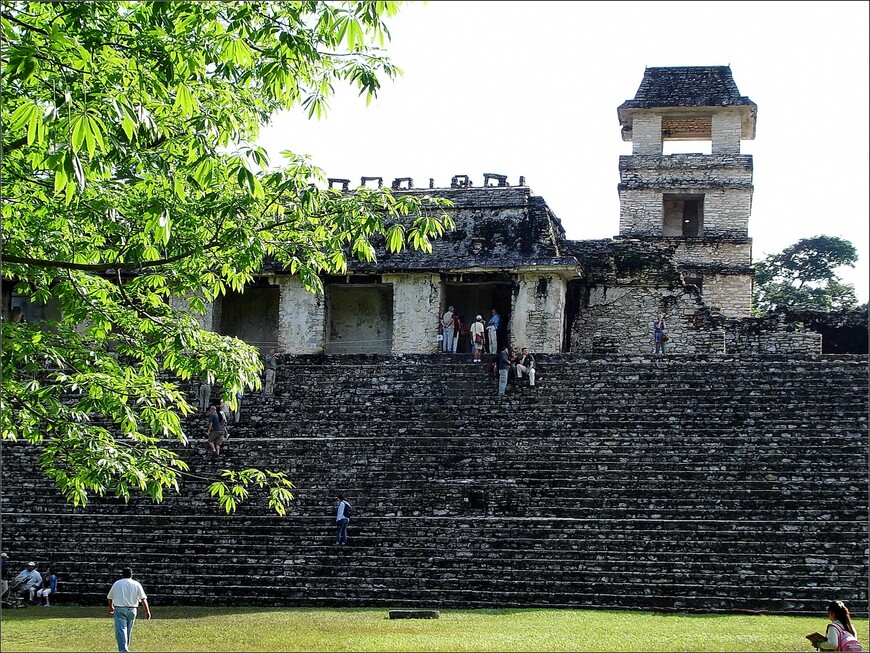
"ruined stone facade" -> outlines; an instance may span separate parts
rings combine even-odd
[[[37,452],[22,443],[4,443],[2,474],[3,548],[61,569],[65,602],[98,605],[119,568],[132,563],[155,605],[181,604],[303,606],[572,607],[818,614],[833,596],[849,601],[855,615],[867,615],[867,314],[777,310],[760,319],[746,318],[751,279],[748,231],[752,160],[739,154],[739,140],[754,135],[754,106],[737,94],[727,69],[648,69],[636,98],[619,109],[625,138],[631,137],[636,151],[620,160],[622,209],[619,236],[607,240],[569,241],[557,217],[526,186],[490,172],[478,188],[466,174],[453,177],[450,188],[417,190],[409,178],[394,181],[395,192],[438,194],[451,200],[456,229],[433,243],[433,255],[382,252],[375,264],[352,263],[345,277],[324,279],[325,294],[307,293],[296,276],[268,270],[243,294],[228,294],[199,318],[203,326],[282,350],[274,395],[252,390],[219,460],[208,455],[200,416],[183,417],[190,448],[170,442],[191,466],[182,490],[156,505],[143,498],[94,497],[87,507],[73,507],[42,477]],[[501,397],[484,365],[459,364],[451,356],[436,356],[438,317],[449,303],[470,318],[495,306],[507,320],[501,342],[530,346],[539,356],[537,387],[515,384]],[[225,466],[286,470],[297,487],[286,517],[252,500],[230,516],[207,496],[207,483]],[[662,156],[661,140],[702,133],[713,138],[712,154]],[[342,491],[355,506],[348,547],[333,548],[335,495]],[[665,313],[677,356],[650,356],[651,323]],[[180,566],[190,582],[178,586]],[[348,192],[350,180],[332,180]]]
[[[770,321],[755,322],[749,316],[754,272],[748,231],[752,199],[753,157],[740,153],[740,141],[755,138],[756,105],[738,92],[728,67],[647,68],[635,96],[617,108],[622,138],[632,143],[632,155],[619,157],[619,234],[605,241],[568,240],[560,221],[521,176],[514,186],[506,175],[485,172],[481,186],[464,173],[452,176],[449,187],[436,187],[434,178],[422,189],[409,178],[396,178],[391,185],[394,193],[438,196],[450,200],[455,228],[433,242],[432,254],[410,251],[392,255],[381,246],[375,264],[350,260],[346,276],[323,278],[325,292],[320,297],[306,290],[297,277],[269,264],[244,293],[231,292],[206,306],[205,314],[196,316],[203,328],[239,338],[264,350],[272,346],[287,354],[424,354],[439,351],[439,316],[452,304],[467,323],[495,308],[503,318],[498,344],[529,348],[538,353],[633,354],[648,352],[653,323],[660,314],[667,317],[674,353],[745,352],[756,346],[765,352],[866,352],[858,332],[845,347],[843,334],[818,322],[791,321],[786,331]],[[663,154],[664,143],[685,140],[709,140],[710,154]],[[12,296],[11,284],[4,282],[4,306],[21,303],[32,322],[58,311]],[[352,193],[350,179],[329,179],[330,187]],[[385,186],[383,177],[361,177],[361,186]],[[458,351],[465,354],[471,345],[463,340]]]
[[[776,330],[749,339],[733,320],[749,317],[753,278],[749,224],[752,196],[752,157],[740,154],[740,141],[755,137],[756,105],[738,92],[728,67],[648,68],[636,95],[617,109],[623,139],[633,142],[633,154],[619,158],[619,235],[608,241],[568,241],[560,221],[524,182],[512,187],[506,176],[488,172],[477,188],[468,175],[454,175],[449,188],[416,189],[411,178],[394,180],[393,192],[429,194],[451,200],[455,229],[434,243],[432,255],[413,252],[391,254],[382,249],[375,264],[351,261],[346,277],[325,280],[325,296],[313,297],[298,282],[274,269],[259,281],[279,287],[277,310],[263,294],[259,310],[253,310],[249,300],[231,296],[221,299],[208,327],[264,347],[275,346],[287,354],[338,353],[424,354],[438,351],[439,317],[450,304],[469,322],[496,307],[504,320],[498,343],[545,353],[565,352],[634,354],[648,351],[653,321],[661,314],[667,316],[674,350],[682,353],[737,352],[759,347],[764,351],[823,351],[820,333]],[[712,153],[663,155],[663,143],[672,140],[708,140]],[[278,315],[272,338],[255,321],[274,312]],[[330,179],[331,186],[349,192],[350,179]],[[381,177],[362,177],[361,185],[384,185]],[[255,316],[233,324],[228,315]]]

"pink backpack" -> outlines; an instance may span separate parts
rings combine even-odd
[[[838,624],[832,623],[828,625],[835,627],[838,632],[838,644],[837,651],[861,652],[863,650],[860,643],[857,638]]]

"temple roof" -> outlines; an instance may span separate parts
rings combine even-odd
[[[348,274],[373,274],[423,272],[443,273],[462,272],[498,272],[533,267],[575,269],[577,261],[573,256],[564,254],[565,232],[562,224],[549,208],[543,198],[536,196],[526,186],[504,186],[444,189],[394,190],[395,194],[422,194],[448,198],[454,205],[445,211],[454,219],[455,228],[432,241],[432,253],[426,253],[409,247],[398,253],[388,252],[383,237],[372,238],[378,260],[371,262],[361,261],[349,255],[347,261]],[[263,270],[280,273],[288,272],[268,260]]]
[[[671,107],[688,107],[757,106],[747,96],[741,96],[735,83],[729,66],[697,66],[693,67],[660,67],[646,68],[643,78],[634,98],[623,103],[619,109]]]
[[[618,116],[623,132],[623,140],[630,141],[634,116],[647,110],[654,110],[667,116],[662,126],[675,137],[667,140],[702,140],[710,138],[710,119],[713,114],[725,109],[738,110],[741,115],[741,138],[748,140],[754,139],[757,110],[757,105],[747,97],[741,95],[735,83],[729,66],[697,66],[693,67],[654,67],[645,69],[643,78],[634,98],[626,101],[618,107]]]
[[[550,210],[543,198],[534,196],[527,187],[507,187],[503,188],[478,188],[446,191],[428,190],[429,194],[447,197],[455,204],[449,211],[455,222],[455,228],[432,242],[432,253],[428,254],[411,249],[396,253],[387,252],[382,242],[377,243],[377,263],[366,263],[355,260],[348,260],[348,270],[357,273],[379,273],[401,271],[436,271],[503,270],[532,266],[576,266],[575,259],[562,255],[561,248],[565,235],[563,225]]]

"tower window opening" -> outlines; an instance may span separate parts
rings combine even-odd
[[[703,196],[673,195],[665,194],[663,201],[663,219],[662,232],[663,236],[690,237],[700,237],[703,233]]]

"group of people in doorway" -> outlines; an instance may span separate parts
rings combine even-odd
[[[441,351],[445,353],[473,353],[473,362],[479,363],[484,350],[493,356],[500,351],[498,345],[498,334],[502,324],[502,317],[495,308],[491,309],[490,317],[485,322],[482,315],[478,314],[472,322],[468,323],[463,315],[456,312],[452,304],[440,318],[441,333],[439,337],[441,342]],[[656,355],[664,355],[670,338],[666,318],[661,314],[654,323],[651,338],[652,353]]]
[[[493,308],[488,319],[484,321],[483,316],[479,314],[470,322],[466,320],[465,316],[456,312],[453,306],[449,306],[447,310],[440,319],[441,333],[441,351],[445,353],[473,353],[475,362],[480,362],[482,353],[485,349],[491,354],[496,354],[498,350],[498,333],[502,324],[502,319],[497,310]]]

